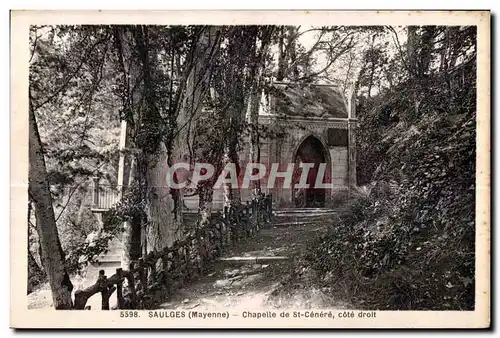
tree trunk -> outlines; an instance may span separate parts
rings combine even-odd
[[[350,79],[350,74],[352,67],[354,59],[355,58],[352,52],[349,55],[349,61],[345,77],[343,82],[342,89],[343,94],[346,96],[348,83]]]
[[[49,187],[48,178],[42,145],[38,131],[35,115],[30,102],[29,113],[29,192],[35,205],[36,227],[40,241],[41,249],[41,262],[48,277],[55,309],[72,309],[72,301],[71,294],[73,287],[68,274],[65,268],[65,256],[63,252],[56,225],[54,212]]]
[[[28,260],[28,282],[27,293],[29,294],[34,291],[35,287],[40,284],[40,282],[46,279],[45,273],[38,263],[37,259],[34,257],[30,248],[30,239],[32,235],[32,228],[36,228],[31,223],[32,200],[29,200],[28,205],[27,219],[28,223],[27,236],[28,242],[27,240]],[[34,223],[37,220],[33,220]]]
[[[147,196],[147,210],[148,218],[147,233],[146,237],[147,241],[146,246],[148,252],[162,249],[172,244],[175,240],[180,239],[182,235],[181,223],[182,213],[181,206],[177,204],[180,200],[175,200],[176,194],[172,195],[172,191],[167,182],[168,166],[168,156],[166,146],[162,142],[159,148],[157,154],[149,156],[147,172],[148,189]]]
[[[223,183],[223,205],[229,207],[231,204],[240,202],[240,197],[238,189],[232,189],[232,188],[230,183]],[[235,162],[234,158],[232,154],[231,146],[227,143],[224,148],[224,153],[222,161],[222,165],[223,169],[227,165],[231,163],[236,164],[237,168],[237,173],[239,172],[238,167],[239,161]],[[229,172],[226,177],[229,178]]]
[[[260,93],[256,86],[253,87],[248,102],[248,123],[250,131],[249,158],[249,163],[256,163],[260,162],[260,145],[258,125],[259,106],[260,100]],[[254,193],[260,193],[260,180],[252,180],[251,183],[251,187]]]
[[[276,79],[277,81],[281,81],[284,79],[284,75],[286,64],[286,59],[284,45],[284,26],[280,27],[280,28],[278,40],[278,67]]]
[[[129,270],[130,266],[130,262],[138,259],[141,255],[141,220],[139,216],[135,216],[129,221],[124,222],[123,243],[123,248],[121,262],[122,269]]]
[[[231,123],[230,132],[229,143],[226,149],[227,152],[224,156],[226,163],[235,163],[237,178],[240,174],[240,161],[238,152],[239,140],[242,130],[242,122],[244,115],[243,102],[236,102],[233,118],[231,118]],[[237,204],[241,202],[240,190],[236,186],[233,190],[230,186],[229,188],[230,192],[228,198],[233,202]],[[229,190],[224,189],[224,194]]]
[[[373,87],[374,83],[374,79],[376,64],[376,59],[374,55],[375,38],[375,34],[372,38],[371,46],[370,61],[370,76],[368,86],[368,98],[371,98],[371,91]]]
[[[187,76],[186,83],[186,88],[181,107],[177,116],[176,121],[178,134],[173,141],[172,149],[169,149],[170,158],[168,158],[168,164],[172,164],[176,162],[180,162],[192,165],[195,157],[194,150],[194,141],[196,125],[204,104],[205,99],[208,93],[213,64],[213,60],[219,52],[220,45],[219,28],[214,26],[201,33],[194,53],[193,64],[190,72]],[[174,190],[175,205],[172,213],[176,214],[178,218],[176,225],[177,230],[181,230],[182,208],[184,204],[184,189]],[[199,207],[204,210],[207,210],[209,216],[211,209],[211,196],[204,201],[200,201]],[[180,231],[177,234],[181,235]]]
[[[407,53],[408,65],[409,69],[408,69],[410,77],[411,77],[415,76],[417,67],[417,54],[416,50],[417,46],[417,32],[416,34],[417,27],[415,26],[408,26],[407,29],[408,36],[407,41]]]
[[[181,107],[176,119],[177,129],[177,136],[173,143],[172,156],[172,160],[182,162],[191,162],[194,156],[192,147],[193,143],[194,131],[197,119],[202,110],[205,98],[209,88],[209,83],[212,70],[212,64],[214,56],[218,54],[220,41],[219,38],[219,29],[214,26],[201,34],[195,52],[192,68],[186,80],[186,88]]]
[[[123,247],[121,261],[121,267],[125,270],[129,270],[131,261],[137,260],[141,255],[142,220],[141,215],[139,214],[134,214],[131,219],[126,221],[123,223],[124,229],[123,233],[121,237]],[[137,159],[133,157],[130,161],[130,167],[128,175],[128,179],[126,185],[129,189],[136,183],[137,167]],[[136,196],[137,200],[141,200],[141,196]],[[124,196],[126,193],[124,190]]]
[[[260,102],[262,94],[262,75],[265,57],[267,54],[270,43],[270,39],[266,39],[262,41],[260,49],[257,53],[255,46],[252,51],[255,56],[256,63],[255,61],[251,74],[254,82],[250,91],[247,106],[247,120],[250,131],[249,148],[249,162],[254,163],[260,163],[260,144],[259,123],[258,119],[259,115]],[[255,180],[250,182],[254,194],[260,194],[261,191],[260,180]],[[280,34],[280,40],[283,44],[283,34]]]
[[[297,33],[297,27],[291,26],[289,27],[288,28],[287,45],[287,49],[289,52],[289,57],[292,68],[291,72],[292,72],[294,80],[299,79],[300,77],[298,66],[296,63],[297,56],[296,55],[296,39],[295,37]]]
[[[420,51],[418,59],[419,60],[418,65],[417,74],[419,78],[424,77],[429,71],[430,65],[432,60],[434,47],[434,41],[436,30],[436,26],[424,26],[422,35],[420,43]]]

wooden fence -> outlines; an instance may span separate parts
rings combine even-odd
[[[142,309],[147,308],[157,301],[164,299],[186,283],[205,273],[207,265],[220,257],[226,248],[252,235],[262,227],[271,222],[272,214],[272,195],[266,195],[262,195],[246,203],[225,208],[223,212],[212,218],[207,226],[195,229],[190,235],[168,247],[160,251],[152,252],[131,263],[128,271],[118,268],[113,276],[107,278],[103,270],[99,271],[99,276],[95,284],[83,290],[76,291],[74,309],[85,309],[87,301],[93,295],[100,292],[102,297],[102,310],[110,310],[109,299],[116,290],[117,309]]]

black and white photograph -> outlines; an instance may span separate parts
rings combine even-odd
[[[400,24],[373,24],[360,18],[344,25],[328,19],[281,22],[206,23],[193,20],[193,24],[145,23],[46,23],[30,22],[25,31],[26,88],[17,92],[25,103],[15,108],[24,118],[20,125],[26,131],[17,135],[26,150],[23,184],[10,182],[19,216],[10,221],[20,234],[10,244],[21,255],[11,260],[24,274],[12,276],[12,302],[19,301],[17,326],[29,326],[37,312],[52,317],[96,314],[134,326],[196,327],[258,326],[307,327],[310,319],[315,327],[371,327],[388,311],[417,312],[483,313],[481,325],[489,327],[489,274],[477,269],[489,269],[489,175],[489,147],[477,129],[482,125],[489,139],[489,52],[480,64],[479,26],[489,34],[489,11],[461,13],[469,20]],[[483,95],[478,91],[480,69],[486,70],[486,80]],[[463,325],[451,316],[446,328]],[[53,327],[73,327],[70,322],[51,323]]]

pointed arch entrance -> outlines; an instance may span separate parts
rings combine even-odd
[[[309,135],[301,142],[295,152],[294,156],[295,170],[293,178],[293,182],[292,197],[295,207],[304,208],[320,208],[325,207],[326,200],[329,190],[326,188],[318,187],[317,183],[331,183],[330,175],[331,169],[330,158],[327,150],[321,141],[315,135]],[[310,168],[306,180],[306,186],[302,185],[301,178],[303,169],[299,167],[301,163],[309,163]],[[324,172],[321,174],[321,163],[324,167]],[[322,180],[318,176],[323,176]]]

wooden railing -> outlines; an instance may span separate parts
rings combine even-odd
[[[100,271],[98,279],[95,284],[83,290],[78,290],[75,294],[75,309],[85,309],[87,300],[93,295],[100,292],[102,297],[102,310],[109,310],[109,299],[116,289],[117,309],[144,309],[169,296],[177,289],[189,281],[204,274],[207,266],[221,255],[227,247],[249,237],[272,220],[272,195],[262,195],[245,204],[233,205],[211,219],[208,225],[203,227],[198,227],[183,239],[160,251],[151,252],[136,261],[131,262],[128,272],[119,268],[113,276],[107,278],[103,270]]]

